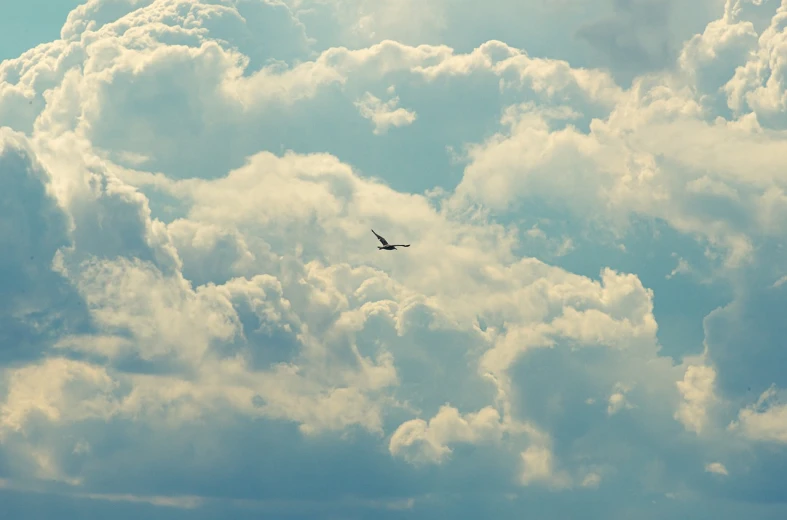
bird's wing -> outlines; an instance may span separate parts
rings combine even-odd
[[[372,230],[372,231],[382,244],[384,246],[385,246],[389,245],[387,241],[381,236]]]

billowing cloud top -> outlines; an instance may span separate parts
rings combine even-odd
[[[90,0],[72,11],[57,38],[0,64],[0,281],[0,495],[9,518],[521,518],[777,518],[787,518],[787,404],[785,239],[787,235],[787,0],[702,0],[683,4],[661,0],[527,2],[449,0]],[[371,229],[409,249],[380,251]]]

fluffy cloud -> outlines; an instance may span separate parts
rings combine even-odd
[[[427,422],[421,419],[414,419],[401,424],[393,434],[390,441],[389,450],[394,455],[401,455],[412,462],[442,462],[452,451],[446,444],[459,442],[475,444],[481,441],[492,441],[500,439],[503,429],[499,412],[491,407],[486,407],[478,412],[462,417],[456,408],[446,406],[441,408],[435,416]]]
[[[455,48],[470,49],[490,39],[501,39],[519,48],[532,49],[534,53],[571,61],[579,66],[610,69],[624,83],[635,75],[668,67],[679,52],[683,41],[698,32],[717,14],[725,0],[703,0],[680,6],[668,0],[615,0],[596,2],[584,0],[569,0],[520,3],[507,0],[491,0],[481,10],[470,0],[437,0],[427,3],[398,0],[286,0],[288,4],[309,27],[321,47],[337,46],[360,47],[392,39],[408,44],[431,43],[446,43]]]
[[[5,297],[0,316],[0,481],[13,498],[33,490],[57,505],[60,495],[132,514],[133,507],[175,507],[188,514],[331,514],[447,516],[452,513],[511,516],[526,502],[546,514],[620,517],[658,502],[643,515],[692,515],[724,494],[738,501],[711,516],[784,514],[783,499],[771,488],[725,488],[783,473],[761,450],[785,444],[785,409],[776,399],[787,385],[780,367],[782,267],[777,259],[785,228],[784,129],[779,64],[784,8],[746,2],[698,2],[683,19],[668,2],[565,3],[563,10],[531,4],[526,24],[580,37],[607,57],[593,58],[562,42],[552,55],[512,36],[524,8],[496,0],[482,12],[475,4],[303,1],[91,0],[72,12],[57,39],[0,65],[0,169],[4,183],[1,275]],[[377,251],[371,229],[413,247],[393,252]],[[482,29],[461,34],[471,19]],[[719,292],[733,299],[719,309]]]
[[[690,365],[687,369],[683,380],[678,382],[677,385],[683,397],[683,402],[674,416],[689,430],[700,434],[708,419],[708,408],[714,397],[714,390],[715,372],[712,367],[704,366]]]
[[[749,406],[739,412],[738,420],[730,424],[730,429],[739,430],[746,436],[757,441],[783,443],[787,443],[787,405],[778,403],[776,390],[772,386],[758,398],[756,403]]]
[[[404,108],[396,107],[399,101],[397,96],[384,103],[378,98],[367,92],[360,100],[355,103],[363,117],[370,120],[374,125],[374,133],[379,135],[387,132],[389,127],[397,127],[406,126],[412,123],[416,118],[416,114]]]
[[[705,468],[707,472],[713,473],[718,475],[727,476],[728,472],[723,464],[718,462],[714,462],[709,464]]]

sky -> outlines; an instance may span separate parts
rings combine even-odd
[[[787,349],[787,261],[787,0],[488,0],[93,0],[47,5],[17,2],[0,22],[0,498],[5,518],[297,519],[578,518],[609,520],[681,518],[766,520],[787,518]],[[371,230],[410,247],[383,252]]]

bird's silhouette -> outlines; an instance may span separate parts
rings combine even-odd
[[[386,239],[381,236],[373,230],[372,231],[375,235],[382,244],[382,246],[378,246],[378,250],[394,250],[398,247],[410,247],[410,244],[389,244]]]

